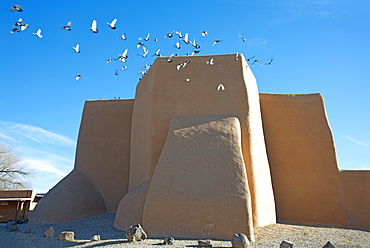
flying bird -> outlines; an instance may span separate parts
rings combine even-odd
[[[175,42],[177,43],[173,46],[176,47],[178,49],[182,48],[180,46],[180,42]]]
[[[59,29],[65,29],[66,30],[71,31],[70,27],[71,27],[72,22],[69,22],[64,26]]]
[[[139,42],[136,46],[137,48],[141,48],[139,47],[144,45],[144,43],[143,42]]]
[[[203,31],[202,34],[202,36],[204,36],[208,35],[208,32],[207,31]]]
[[[149,32],[145,38],[138,38],[138,40],[141,40],[148,41],[150,36],[150,34]]]
[[[172,34],[176,31],[173,31],[169,33],[164,36],[163,38],[170,38],[174,35]]]
[[[41,29],[38,29],[36,33],[32,33],[35,35],[40,38],[44,37],[41,35]]]
[[[97,25],[97,21],[95,20],[93,20],[91,26],[90,31],[91,29],[94,33],[98,33]]]
[[[273,58],[271,58],[270,62],[263,64],[266,65],[271,65],[273,61]]]
[[[143,57],[144,58],[147,56],[148,52],[148,51],[145,46],[142,47],[143,51],[143,54],[137,54]]]
[[[172,57],[173,59],[174,54],[171,54],[171,56],[165,59],[168,63],[172,62]]]
[[[183,65],[183,63],[179,63],[177,66],[177,70],[180,70]]]
[[[206,61],[206,63],[212,66],[213,64],[214,66],[214,59],[212,58],[208,61]]]
[[[160,50],[159,48],[152,56],[156,56],[161,57]]]
[[[144,75],[148,72],[144,70],[145,71],[140,71],[137,73]]]
[[[212,46],[213,46],[218,43],[222,41],[218,39],[217,39],[213,42]]]
[[[219,84],[217,89],[218,91],[223,90],[221,91],[225,90],[225,88],[223,84]]]
[[[117,70],[115,70],[115,75],[119,75],[119,71]]]
[[[150,66],[146,64],[142,64],[144,68],[148,70],[150,67]]]
[[[247,59],[247,61],[250,61],[254,59],[255,57],[256,56],[252,56],[252,57]]]
[[[106,64],[113,62],[113,60],[111,59],[107,59],[106,62]]]
[[[121,54],[117,54],[119,55],[119,59],[122,58],[123,59],[127,59],[128,58],[127,53],[128,53],[128,49],[125,49],[123,53]]]
[[[240,35],[237,35],[243,40],[241,41],[246,42],[247,40],[248,39],[244,38],[244,34]]]
[[[12,6],[10,9],[11,11],[15,11],[22,12],[23,10],[21,5],[14,5],[16,6]]]
[[[18,22],[14,22],[16,23],[11,26],[15,27],[23,25],[22,24],[22,20],[23,22],[22,18],[20,18],[16,21]]]
[[[21,24],[21,31],[23,31],[28,28],[29,28],[29,24]]]
[[[79,46],[81,45],[78,44],[74,47],[72,47],[73,49],[76,53],[80,53],[82,51],[79,50]]]
[[[122,34],[120,37],[120,39],[125,40],[127,40],[126,34]]]
[[[75,77],[75,80],[79,80],[82,76],[83,75],[79,74]]]
[[[190,42],[188,38],[188,33],[186,33],[183,40],[186,44],[189,44]]]
[[[121,67],[121,70],[126,70],[128,67],[125,65]]]
[[[11,34],[16,32],[20,32],[21,31],[17,28],[13,28],[10,32]]]
[[[116,17],[111,23],[107,23],[109,22],[106,23],[112,28],[110,29],[116,29],[115,25],[117,21]]]
[[[238,61],[239,59],[239,55],[240,54],[236,53],[235,60]]]
[[[183,34],[182,36],[181,31],[177,31],[175,32],[181,40],[182,37],[183,39]]]
[[[192,44],[195,49],[199,49],[201,47],[197,44],[196,43],[195,37],[192,43]]]
[[[156,42],[159,40],[155,38],[153,41]]]

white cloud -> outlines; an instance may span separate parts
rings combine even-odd
[[[18,140],[12,136],[20,136],[41,144],[45,144],[62,145],[73,147],[76,145],[76,142],[67,137],[51,132],[39,127],[20,123],[8,122],[0,121],[0,132],[2,136],[13,141]]]
[[[58,176],[64,176],[68,173],[66,173],[51,165],[50,161],[37,160],[31,159],[25,159],[24,161],[30,168],[31,169],[35,170],[38,172],[46,172],[57,175]]]
[[[348,139],[355,143],[366,147],[370,146],[370,142],[363,141],[357,140],[349,136],[347,136]]]

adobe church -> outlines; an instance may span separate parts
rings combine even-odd
[[[370,230],[370,171],[346,171],[338,169],[333,136],[328,122],[322,94],[275,94],[259,93],[254,75],[242,54],[228,54],[211,56],[173,57],[171,63],[162,57],[158,58],[137,86],[135,99],[86,101],[79,133],[74,169],[48,192],[35,209],[30,218],[30,222],[47,223],[65,222],[116,211],[114,226],[125,231],[130,225],[141,224],[150,237],[163,237],[167,236],[199,238],[230,239],[234,233],[245,233],[250,239],[254,240],[254,227],[281,222],[325,224]],[[187,60],[191,61],[185,66],[176,66]],[[214,64],[208,63],[213,58]]]

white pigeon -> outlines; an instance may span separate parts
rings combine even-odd
[[[147,56],[148,52],[148,51],[145,46],[142,47],[143,51],[143,54],[138,54],[144,58]]]
[[[11,34],[16,32],[20,32],[21,31],[17,28],[13,28],[10,32]]]
[[[72,47],[76,53],[80,53],[79,46],[81,45],[78,44],[74,47]]]
[[[113,62],[113,60],[111,59],[107,59],[106,62],[106,64]]]
[[[180,70],[183,65],[183,63],[179,63],[177,66],[177,70]]]
[[[177,31],[174,33],[178,34],[178,36],[180,39],[183,38],[183,34],[182,36],[181,31]]]
[[[159,49],[151,56],[156,56],[160,57],[161,56],[160,53],[160,49]]]
[[[128,49],[125,49],[123,53],[122,54],[118,54],[119,56],[119,58],[127,59],[128,58],[127,53],[128,53]]]
[[[172,59],[174,55],[175,54],[171,54],[171,56],[166,59],[165,60],[169,63],[173,61]]]
[[[208,35],[208,32],[207,31],[203,31],[202,34],[202,36],[204,36]]]
[[[38,29],[36,33],[32,33],[35,35],[40,38],[44,37],[41,35],[41,29]]]
[[[183,40],[186,44],[189,44],[190,42],[188,38],[188,33],[186,33]]]
[[[128,67],[125,65],[121,67],[121,70],[126,70]]]
[[[112,28],[110,29],[116,29],[115,25],[117,21],[116,17],[111,23],[107,23],[109,22],[106,23]]]
[[[243,40],[241,41],[246,42],[247,40],[248,39],[244,38],[244,34],[240,35],[237,35]]]
[[[141,40],[148,41],[150,36],[150,34],[149,32],[145,38],[138,38],[138,40]]]
[[[69,31],[71,31],[70,27],[71,27],[72,22],[68,22],[66,25],[59,29],[65,29]]]
[[[173,46],[176,47],[178,49],[182,48],[180,46],[180,42],[175,42],[177,43]]]
[[[21,24],[21,31],[23,31],[28,28],[29,28],[29,24]]]
[[[188,64],[192,61],[186,60],[183,62],[183,67],[184,69],[186,65],[187,67],[187,63]]]
[[[145,44],[143,42],[139,42],[136,46],[138,48],[139,48]]]
[[[197,43],[196,45],[196,40],[195,37],[192,44],[195,49],[199,49],[200,47]]]
[[[19,12],[22,12],[23,10],[21,5],[14,5],[16,6],[12,6],[10,9],[11,11],[15,11],[15,10]]]
[[[213,42],[212,46],[213,46],[218,43],[222,41],[218,39],[217,39]]]
[[[125,40],[127,39],[126,34],[122,34],[120,37],[120,39]]]
[[[91,30],[95,33],[98,33],[97,25],[97,21],[95,20],[93,20],[92,23],[90,30]]]
[[[75,77],[75,80],[79,80],[82,76],[83,75],[79,74]]]
[[[11,26],[15,27],[23,25],[22,24],[22,18],[19,18],[17,22],[14,22],[16,23]]]
[[[221,91],[225,90],[225,88],[223,84],[219,84],[217,89],[218,91],[223,90]]]
[[[212,58],[208,61],[206,61],[206,63],[212,66],[213,64],[214,66],[214,59]]]

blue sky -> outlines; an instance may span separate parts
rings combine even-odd
[[[0,133],[3,142],[14,147],[35,172],[33,187],[40,193],[48,190],[73,169],[75,149],[84,101],[95,99],[134,98],[136,85],[144,64],[150,65],[154,60],[153,53],[160,48],[163,57],[176,53],[182,55],[193,52],[189,45],[181,44],[181,50],[174,47],[178,37],[162,38],[168,33],[174,30],[188,33],[191,41],[195,38],[201,46],[199,55],[232,53],[241,52],[247,58],[253,57],[268,63],[273,56],[274,60],[271,66],[250,65],[258,82],[259,92],[274,93],[321,93],[324,97],[328,117],[334,136],[340,169],[370,169],[370,133],[368,129],[370,122],[370,77],[368,72],[370,67],[370,0],[351,1],[347,0],[276,0],[156,1],[139,2],[135,1],[4,1],[0,2]],[[137,55],[143,51],[135,47],[139,37],[146,37],[149,32],[150,40],[144,44],[149,50],[147,59]],[[29,24],[29,28],[19,33],[10,33],[12,26],[21,17],[24,23]],[[127,48],[129,57],[127,62],[114,61],[106,65],[106,60],[116,58]],[[99,32],[95,34],[89,29],[93,20],[97,20]],[[23,6],[23,12],[10,11],[10,7],[17,4]],[[114,18],[118,20],[114,31],[105,22],[111,22]],[[70,21],[72,22],[71,31],[59,29]],[[75,53],[71,47],[80,44],[81,53]],[[42,30],[42,39],[34,35],[38,29]],[[244,42],[237,36],[243,34],[248,41]],[[214,39],[223,40],[212,47]],[[127,41],[118,38],[127,33]],[[205,30],[209,33],[206,37],[200,34]],[[82,74],[82,78],[75,80],[76,74]],[[119,69],[124,65],[128,66],[126,70]],[[115,70],[119,70],[119,75],[115,75]]]

